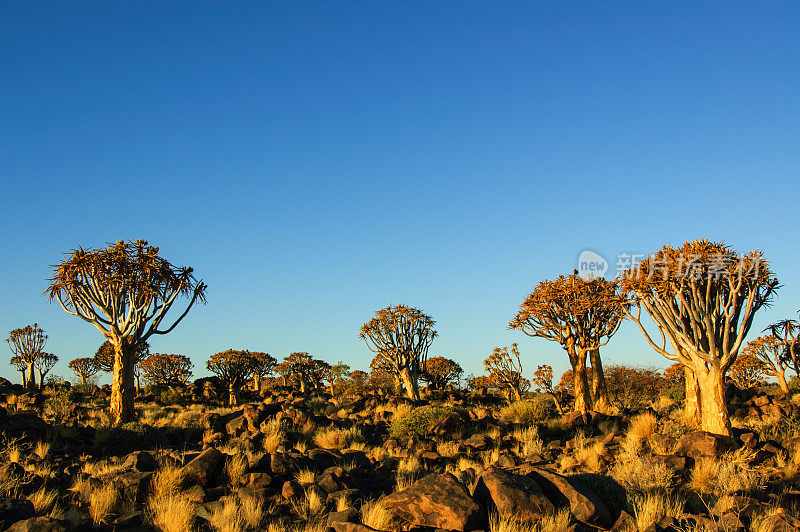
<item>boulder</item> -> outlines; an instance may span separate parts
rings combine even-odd
[[[13,523],[31,518],[36,514],[32,502],[26,499],[0,499],[0,529],[5,529]]]
[[[75,528],[73,524],[69,521],[56,519],[50,517],[43,516],[31,518],[17,522],[7,529],[8,532],[72,532]]]
[[[728,451],[736,447],[736,441],[730,436],[719,435],[702,431],[694,431],[683,436],[678,443],[676,451],[684,454],[693,458],[700,457],[712,457],[716,458]]]
[[[196,482],[204,487],[208,487],[217,477],[221,471],[223,463],[223,456],[221,452],[215,448],[211,447],[202,452],[183,467],[183,472],[187,480]]]
[[[126,469],[134,469],[140,472],[149,472],[157,470],[159,466],[159,464],[151,454],[145,451],[135,451],[128,456],[123,465]]]
[[[469,531],[481,528],[485,519],[483,508],[473,500],[465,486],[450,474],[429,474],[405,489],[391,494],[381,499],[381,503],[386,510],[391,512],[410,525],[445,529],[461,532]]]
[[[590,525],[610,530],[614,523],[614,519],[605,504],[599,499],[595,493],[575,480],[544,469],[533,467],[530,475],[534,478],[550,501],[556,504],[563,501],[568,502],[571,512],[578,520]]]
[[[518,475],[500,468],[492,466],[482,472],[477,481],[473,494],[476,501],[484,505],[490,512],[496,511],[501,518],[514,517],[523,522],[537,522],[544,513],[551,512],[554,508],[552,502],[547,498],[539,485],[530,477]]]

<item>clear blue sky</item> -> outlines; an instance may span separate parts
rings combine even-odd
[[[457,359],[467,372],[480,373],[482,359],[496,346],[519,342],[527,374],[546,361],[562,372],[568,365],[561,347],[505,329],[520,302],[538,281],[572,271],[579,253],[590,247],[613,261],[618,252],[651,252],[665,243],[703,237],[725,240],[738,250],[763,249],[784,284],[775,305],[758,318],[755,330],[800,308],[797,187],[800,158],[800,6],[787,2],[622,3],[440,2],[3,2],[0,6],[0,160],[2,243],[0,258],[0,332],[38,321],[51,337],[46,348],[62,358],[54,372],[68,377],[67,360],[92,354],[103,339],[95,329],[42,298],[49,266],[75,246],[96,247],[117,239],[147,238],[175,263],[189,265],[209,284],[207,307],[197,307],[171,335],[152,339],[152,350],[190,355],[200,376],[208,355],[231,346],[263,350],[278,356],[299,350],[366,370],[371,355],[357,338],[358,327],[378,308],[401,302],[421,308],[437,320],[440,337],[430,351]],[[607,362],[667,366],[628,322],[603,351]],[[18,374],[4,361],[0,375],[17,380]]]

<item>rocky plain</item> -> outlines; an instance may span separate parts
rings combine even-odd
[[[727,400],[733,419],[733,437],[708,434],[683,422],[681,404],[664,396],[641,409],[557,415],[550,396],[533,394],[511,404],[485,390],[425,391],[416,403],[377,389],[334,395],[321,388],[305,393],[279,385],[260,392],[243,392],[239,406],[223,406],[220,382],[208,377],[167,395],[140,394],[135,401],[139,421],[112,428],[106,412],[110,387],[52,386],[34,393],[3,381],[0,423],[3,438],[0,483],[0,530],[27,531],[95,530],[368,532],[375,531],[455,532],[578,531],[800,531],[800,397],[729,387]]]

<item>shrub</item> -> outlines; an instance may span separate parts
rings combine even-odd
[[[453,408],[431,405],[416,408],[404,415],[398,417],[393,420],[390,427],[390,432],[393,437],[406,437],[414,435],[420,436],[424,436],[437,424],[449,418],[457,417],[461,419],[461,413]]]
[[[609,396],[613,404],[621,408],[635,410],[645,407],[655,400],[659,393],[664,388],[666,381],[656,368],[638,368],[621,365],[613,365],[606,368],[605,375]]]
[[[515,402],[502,409],[500,415],[502,419],[527,425],[544,423],[549,419],[555,416],[555,405],[550,397],[543,395],[538,395],[531,399]]]
[[[52,387],[49,397],[46,400],[43,407],[43,413],[46,418],[60,424],[64,423],[69,416],[73,403],[70,396],[70,391],[69,387],[62,384],[57,384]]]

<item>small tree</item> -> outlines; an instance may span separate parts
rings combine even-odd
[[[139,347],[152,336],[169,333],[181,322],[196,301],[205,302],[206,285],[194,278],[192,268],[175,266],[159,255],[159,249],[142,240],[128,242],[119,241],[104,248],[87,251],[79,249],[67,255],[61,263],[55,266],[48,291],[50,302],[57,300],[65,311],[94,325],[114,347],[113,379],[110,407],[113,424],[118,425],[134,420],[134,368]],[[161,326],[167,314],[179,296],[186,296],[190,300],[183,312],[168,326]]]
[[[514,400],[519,401],[522,397],[522,392],[529,388],[530,382],[522,376],[522,366],[520,361],[518,348],[516,343],[512,343],[510,354],[508,347],[496,347],[493,352],[484,362],[485,369],[493,383],[502,390],[509,404]]]
[[[179,386],[185,386],[188,382],[192,375],[193,364],[189,358],[185,356],[176,354],[169,354],[155,353],[149,355],[139,363],[140,369],[146,381],[154,385],[159,385],[172,387]]]
[[[44,386],[45,382],[45,377],[58,361],[58,357],[51,353],[42,352],[36,360],[34,364],[39,377],[39,386],[41,390]]]
[[[35,323],[30,325],[10,331],[9,336],[6,340],[13,355],[26,364],[26,377],[23,385],[32,391],[35,387],[35,377],[34,370],[37,360],[42,355],[42,350],[47,340],[47,336],[44,333],[43,329]]]
[[[553,387],[553,371],[551,365],[539,365],[533,375],[532,383],[538,393],[544,393],[550,396],[554,402],[559,415],[563,415],[562,397],[560,391]]]
[[[254,388],[257,393],[261,391],[262,387],[262,380],[273,373],[277,360],[267,353],[261,352],[250,352],[253,362],[251,377],[254,383]]]
[[[24,359],[20,356],[12,356],[10,360],[11,365],[15,366],[16,370],[20,372],[21,376],[21,383],[23,387],[26,385],[26,378],[27,364]]]
[[[81,385],[85,390],[89,384],[89,380],[97,373],[98,369],[93,357],[83,357],[74,359],[68,363],[69,367],[77,377],[81,380]]]
[[[489,376],[483,375],[473,376],[467,379],[467,385],[470,390],[474,392],[478,391],[478,390],[491,388],[494,384],[493,380]]]
[[[782,339],[772,335],[762,336],[749,342],[743,350],[740,359],[746,357],[754,357],[762,364],[758,367],[763,373],[775,377],[782,392],[786,394],[790,393],[785,373],[787,368],[792,363],[792,359],[788,354],[787,344]],[[731,368],[732,373],[734,370],[736,363]]]
[[[730,421],[724,398],[724,376],[736,360],[756,312],[771,301],[778,283],[759,250],[740,255],[723,243],[713,243],[707,240],[694,240],[678,248],[667,245],[623,275],[623,287],[633,298],[635,312],[628,311],[650,345],[668,359],[679,362],[691,370],[698,385],[701,424],[703,431],[730,436]],[[656,324],[659,336],[652,336],[647,330],[641,316],[642,307]],[[687,374],[687,382],[693,381]]]
[[[766,368],[763,361],[753,355],[745,353],[743,349],[743,351],[729,369],[728,375],[735,385],[740,389],[747,389],[757,387],[763,380]]]
[[[238,405],[238,392],[245,382],[248,376],[252,374],[254,365],[257,363],[251,355],[249,351],[229,349],[228,350],[212,355],[206,364],[208,370],[215,374],[224,382],[228,385],[228,401],[229,405]]]
[[[423,381],[427,382],[430,387],[435,390],[441,390],[454,381],[457,381],[463,372],[462,367],[453,360],[440,356],[427,359],[420,377]]]
[[[295,380],[300,388],[300,392],[304,393],[319,386],[330,366],[323,361],[313,358],[308,352],[294,352],[284,358],[283,362],[276,366],[276,371],[285,376],[285,380],[291,378]]]
[[[353,370],[349,375],[350,388],[352,393],[360,394],[365,392],[368,384],[369,376],[367,372],[360,370]]]
[[[330,392],[332,396],[336,396],[335,389],[335,383],[342,380],[350,375],[350,366],[339,360],[336,364],[330,366],[324,377],[329,383]]]
[[[588,413],[593,398],[597,403],[607,403],[607,390],[604,382],[598,349],[606,344],[618,329],[624,314],[625,300],[619,292],[617,283],[600,278],[585,280],[576,272],[569,276],[561,276],[554,281],[547,280],[540,282],[522,303],[516,317],[508,323],[510,328],[521,331],[529,336],[542,338],[558,342],[567,352],[573,370],[574,412]],[[592,395],[588,384],[587,357],[590,353],[592,358]]]
[[[649,406],[657,398],[659,393],[666,383],[664,378],[656,368],[639,368],[620,365],[612,365],[606,369],[606,379],[612,404],[621,408],[636,410]]]
[[[787,367],[791,367],[797,375],[800,375],[800,322],[796,320],[786,319],[775,323],[769,326],[766,330],[770,330],[771,334],[781,341],[783,348],[783,353],[781,358],[786,362]]]
[[[362,326],[359,336],[374,353],[389,367],[391,372],[399,375],[405,387],[407,397],[414,400],[420,400],[418,385],[419,374],[427,358],[428,349],[437,335],[433,327],[435,323],[432,318],[417,309],[403,305],[387,307],[376,312],[375,317]]]

